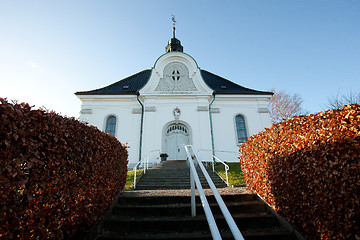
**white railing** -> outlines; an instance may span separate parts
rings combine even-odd
[[[212,168],[213,172],[215,172],[216,172],[219,177],[229,186],[228,175],[229,166],[223,161],[214,155],[212,157],[213,160],[211,160]],[[226,178],[225,180],[217,171],[215,171],[215,162],[217,161],[224,165],[225,172]],[[237,153],[236,152],[232,151],[224,151],[214,150],[217,152],[233,153]],[[197,151],[206,151],[210,152],[213,150],[200,149]],[[208,164],[208,161],[207,162]]]
[[[228,175],[229,166],[224,162],[217,157],[215,156],[212,157],[217,160],[219,162],[224,165],[226,177],[226,182],[227,186],[229,186]],[[213,172],[215,172],[215,168],[214,164],[215,165],[214,161],[212,161],[212,166]],[[219,174],[218,173],[219,177],[220,177],[224,180],[222,176]]]
[[[137,180],[136,182],[137,171],[138,167],[143,163],[143,167],[144,171],[143,174],[146,174],[146,171],[149,167],[149,156],[150,154],[155,152],[159,152],[159,156],[156,158],[159,159],[160,155],[160,150],[154,150],[152,151],[151,151],[135,165],[133,169],[134,173],[134,189],[136,189],[136,184]]]
[[[193,217],[197,216],[196,215],[195,194],[195,183],[196,185],[209,226],[213,239],[222,239],[209,205],[205,195],[195,167],[194,162],[199,166],[209,185],[219,206],[230,229],[233,235],[235,240],[244,240],[244,239],[234,220],[231,215],[224,202],[217,190],[214,184],[202,163],[199,159],[195,150],[191,145],[184,145],[187,154],[190,167],[191,195],[191,212]]]

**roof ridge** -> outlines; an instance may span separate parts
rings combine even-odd
[[[143,79],[139,78],[138,76],[145,73],[150,72],[151,72],[151,69],[146,69],[141,71],[123,79],[116,81],[116,82],[104,87],[88,91],[84,91],[76,92],[75,95],[84,95],[91,94],[89,95],[98,94],[107,94],[103,91],[105,91],[112,88],[117,87],[121,88],[120,92],[116,93],[107,93],[110,94],[132,94],[137,93],[137,92],[147,81],[143,84]],[[131,88],[130,89],[128,85],[120,86],[130,80],[134,79],[138,80],[131,83],[132,83],[133,87],[135,82],[136,87]],[[141,86],[137,86],[140,84]],[[128,86],[125,88],[123,87]]]
[[[130,79],[134,77],[139,75],[140,74],[144,72],[151,71],[151,69],[146,69],[144,70],[143,70],[130,76],[123,79],[119,80],[114,83],[102,88],[99,88],[102,89],[107,88],[114,85],[120,83],[118,82],[122,82]],[[95,90],[99,90],[100,89],[95,89]]]
[[[273,93],[265,91],[253,90],[255,89],[248,88],[229,80],[225,78],[208,71],[203,69],[201,69],[201,73],[209,74],[216,78],[221,79],[219,80],[224,81],[228,84],[232,85],[233,87],[240,88],[249,92],[245,93],[245,92],[239,94],[264,94],[268,95],[269,94],[273,94]],[[228,86],[224,86],[226,87],[223,89],[221,84],[220,89],[215,89],[215,86],[211,86],[211,79],[209,79],[205,77],[202,75],[203,78],[205,82],[213,89],[215,93],[230,94],[237,94],[239,93],[237,92],[226,91],[226,90]],[[216,86],[216,87],[220,87],[218,86]]]
[[[75,95],[134,95],[138,94],[141,89],[146,85],[149,80],[151,76],[152,69],[146,69],[141,71],[123,79],[119,80],[114,83],[102,88],[100,88],[88,91],[76,92]],[[244,87],[236,83],[215,74],[206,70],[200,69],[200,73],[202,78],[207,85],[209,87],[217,94],[230,94],[253,95],[272,95],[273,93],[264,91],[260,91]]]

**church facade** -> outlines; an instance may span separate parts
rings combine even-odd
[[[129,147],[129,167],[133,166],[141,160],[146,158],[151,163],[159,161],[159,154],[164,152],[168,155],[167,160],[186,160],[186,155],[183,144],[191,144],[197,149],[200,158],[211,161],[213,155],[224,161],[231,162],[238,161],[238,146],[250,136],[272,125],[268,109],[268,101],[272,95],[272,92],[259,91],[243,87],[230,81],[205,70],[200,69],[196,61],[189,55],[184,52],[180,42],[174,35],[166,47],[166,53],[158,58],[152,68],[142,71],[103,88],[75,93],[82,102],[80,116],[80,120],[83,120],[116,137],[123,143],[127,143]]]

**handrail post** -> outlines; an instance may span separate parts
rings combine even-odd
[[[191,192],[191,213],[192,217],[196,217],[196,210],[195,193],[195,183],[193,174],[192,169],[191,167],[190,169],[190,176]]]
[[[226,174],[226,183],[228,187],[229,185],[228,176],[228,172],[229,168],[230,167],[226,166],[225,167],[226,172],[225,170]]]
[[[228,175],[229,166],[224,162],[217,157],[215,156],[213,156],[215,160],[219,161],[220,163],[224,165],[224,169],[226,174],[226,182],[227,186],[229,186]],[[223,180],[224,180],[223,177],[222,177],[219,175]]]
[[[151,153],[148,153],[145,158],[146,162],[145,160],[144,162],[143,165],[144,163],[143,169],[144,167],[144,174],[146,174],[146,170],[148,169],[148,162],[149,156],[147,156]]]
[[[194,164],[192,160],[192,156],[189,151],[188,146],[184,146],[187,154],[189,163],[192,170],[192,174],[196,183],[202,205],[204,209],[205,215],[208,222],[211,234],[214,240],[222,240],[219,230],[217,226],[213,215],[205,195],[198,175],[195,168]],[[189,145],[189,148],[191,148],[191,145]],[[192,150],[195,154],[194,150],[192,148]],[[195,196],[195,192],[193,195]]]
[[[137,166],[135,166],[133,170],[134,170],[134,189],[136,189],[136,176],[137,170]]]
[[[160,154],[160,150],[155,150],[148,152],[145,157],[140,160],[135,166],[133,169],[134,171],[134,189],[136,189],[136,172],[138,167],[141,168],[141,163],[143,163],[143,167],[144,171],[143,174],[147,174],[146,173],[147,168],[148,170],[149,154],[153,152],[159,152]]]
[[[143,164],[144,174],[146,174],[146,160]],[[146,155],[146,159],[147,161],[147,157]]]
[[[234,220],[231,215],[224,202],[220,195],[206,170],[201,162],[198,157],[197,154],[193,148],[194,155],[198,163],[200,168],[204,175],[211,189],[223,215],[232,233],[235,240],[244,240],[244,239]]]

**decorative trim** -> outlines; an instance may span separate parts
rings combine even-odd
[[[198,91],[191,78],[189,78],[189,70],[186,65],[180,62],[171,62],[164,67],[163,74],[162,78],[160,78],[159,82],[156,88],[155,87],[155,92],[191,92]]]
[[[132,113],[135,114],[141,114],[142,112],[142,108],[133,108]]]
[[[269,113],[269,109],[267,108],[259,108],[258,111],[260,113]]]
[[[92,114],[92,109],[83,109],[79,112],[82,114]]]
[[[173,111],[174,118],[177,120],[179,119],[181,114],[181,111],[177,106]]]
[[[220,113],[220,108],[211,108],[211,113]]]
[[[197,111],[208,111],[208,106],[198,106],[197,109]]]
[[[156,107],[154,106],[146,106],[145,108],[145,112],[156,112]]]

